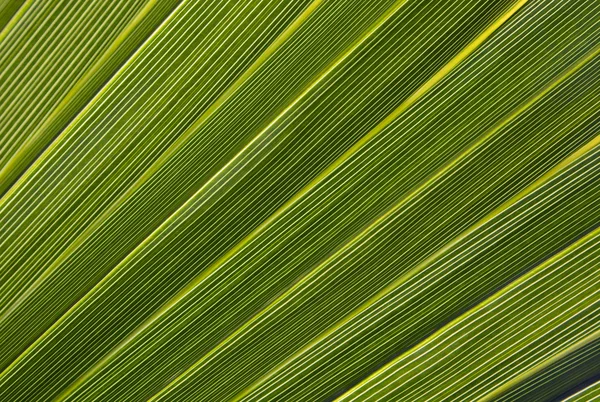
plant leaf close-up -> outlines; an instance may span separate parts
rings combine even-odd
[[[585,0],[0,0],[0,401],[600,401],[600,2]]]

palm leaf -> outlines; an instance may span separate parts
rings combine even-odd
[[[2,37],[11,30],[13,25],[19,20],[21,14],[28,8],[24,6],[25,0],[3,0],[0,4],[0,37]]]
[[[598,275],[600,204],[600,84],[599,5],[592,1],[506,0],[314,0],[210,0],[89,2],[84,1],[13,2],[0,9],[1,104],[0,213],[0,400],[395,400],[547,400],[592,397],[600,365]]]
[[[57,1],[48,2],[26,1],[18,12],[18,18],[13,18],[14,27],[4,30],[5,37],[0,43],[0,65],[2,69],[2,95],[0,101],[3,106],[0,118],[3,127],[0,154],[0,193],[4,193],[32,162],[35,158],[68,124],[160,23],[176,4],[178,0],[156,1],[127,0],[117,2],[108,7],[103,1],[83,2]],[[13,5],[19,2],[8,0]]]
[[[600,382],[597,382],[565,399],[566,401],[573,402],[592,401],[597,399],[600,395]]]
[[[495,295],[406,352],[368,378],[345,395],[340,400],[375,400],[381,398],[408,400],[416,396],[435,399],[456,398],[490,400],[492,395],[486,397],[484,384],[489,388],[550,357],[555,357],[558,351],[577,349],[600,338],[598,327],[589,321],[596,313],[595,283],[597,284],[600,231],[596,230],[567,249],[548,260],[509,285]],[[461,343],[461,348],[454,348],[455,343]],[[513,362],[508,367],[507,361]]]

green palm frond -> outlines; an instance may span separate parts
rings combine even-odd
[[[0,3],[0,401],[91,400],[247,401],[394,400],[510,401],[593,400],[600,367],[600,4],[587,0],[204,0],[33,1]]]
[[[580,402],[597,400],[600,396],[600,381],[593,384],[565,399],[565,401],[574,402]]]

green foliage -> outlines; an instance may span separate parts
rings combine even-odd
[[[242,400],[478,400],[529,401],[593,399],[600,370],[600,78],[600,4],[587,0],[240,0],[31,1],[0,3],[0,206],[0,401]]]

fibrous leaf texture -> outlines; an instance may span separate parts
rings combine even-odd
[[[600,2],[587,0],[0,0],[0,401],[600,401]]]

